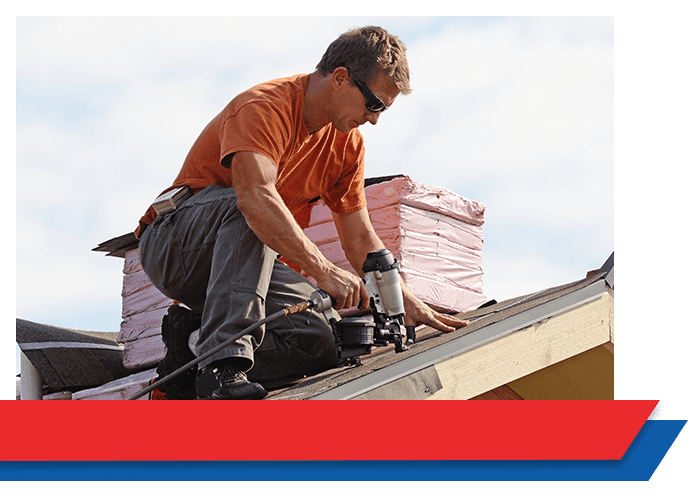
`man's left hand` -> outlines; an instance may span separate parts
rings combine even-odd
[[[408,326],[416,326],[424,324],[443,332],[451,332],[458,328],[469,325],[469,321],[460,319],[450,315],[436,312],[419,299],[404,286],[403,288],[404,294],[405,324]]]

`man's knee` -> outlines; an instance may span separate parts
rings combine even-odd
[[[304,322],[304,328],[300,329],[299,334],[299,342],[301,350],[309,351],[314,349],[314,346],[321,346],[326,347],[335,345],[335,337],[332,328],[324,318],[313,320],[308,320]]]

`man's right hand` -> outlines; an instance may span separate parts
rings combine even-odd
[[[319,288],[325,291],[335,300],[335,304],[334,308],[338,310],[351,308],[359,306],[365,307],[369,307],[369,294],[362,280],[357,276],[340,268],[333,266],[330,270],[319,277],[315,277]]]

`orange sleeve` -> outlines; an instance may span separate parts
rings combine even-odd
[[[240,151],[249,151],[261,154],[273,161],[278,167],[283,154],[292,138],[294,127],[291,121],[291,117],[285,108],[280,109],[266,102],[252,101],[240,107],[236,112],[231,114],[222,121],[220,136],[221,140],[220,153],[221,160],[230,154]]]

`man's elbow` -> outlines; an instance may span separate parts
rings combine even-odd
[[[244,189],[237,189],[234,187],[236,190],[237,202],[237,207],[247,220],[250,216],[258,216],[263,213],[267,213],[274,198],[274,194],[269,192],[264,187],[260,187]]]
[[[256,212],[256,208],[257,203],[255,194],[250,190],[236,190],[237,206],[238,210],[248,219],[250,215]]]

